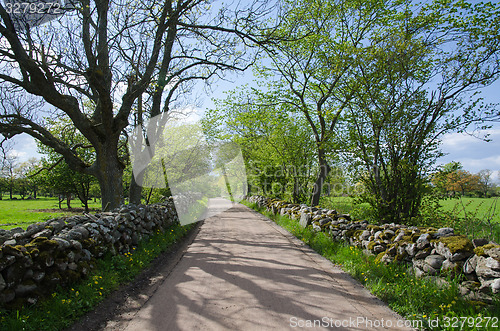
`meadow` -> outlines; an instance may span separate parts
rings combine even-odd
[[[438,201],[441,207],[437,209],[427,210],[427,216],[422,219],[418,224],[424,226],[430,226],[438,228],[443,227],[453,227],[457,233],[464,234],[471,238],[485,238],[496,242],[500,242],[500,202],[498,198],[476,198],[462,197],[460,198],[445,199]],[[350,197],[323,197],[320,202],[321,207],[332,209],[336,209],[338,212],[349,213],[356,219],[361,220],[366,220],[372,223],[379,223],[372,217],[370,205],[366,203],[356,204],[354,199]]]
[[[443,211],[455,211],[459,217],[474,216],[481,219],[485,219],[491,216],[492,222],[500,224],[500,202],[497,197],[493,198],[474,198],[465,197],[461,198],[444,199],[439,201]],[[355,204],[353,198],[349,197],[324,197],[321,201],[321,207],[336,209],[340,212],[357,214],[362,217],[364,213],[368,213],[369,205],[365,203],[359,204]]]
[[[72,204],[73,210],[67,210],[65,200],[61,206],[65,209],[59,210],[58,197],[42,197],[35,200],[22,200],[19,198],[15,200],[6,199],[0,200],[0,229],[10,229],[18,227],[25,229],[30,224],[47,220],[58,217],[72,215],[83,211],[80,201],[76,199],[72,200]],[[100,202],[89,201],[89,208],[94,209],[100,209],[101,205]]]

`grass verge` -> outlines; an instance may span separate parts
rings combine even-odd
[[[391,264],[387,265],[375,262],[375,257],[366,255],[358,248],[334,241],[326,234],[321,232],[314,232],[310,227],[302,228],[298,222],[287,217],[272,214],[252,203],[243,200],[242,203],[266,216],[304,242],[317,252],[339,266],[360,282],[375,295],[389,305],[389,307],[409,320],[415,321],[413,325],[423,329],[438,330],[499,330],[500,302],[497,296],[495,305],[488,307],[479,302],[472,302],[462,298],[455,280],[447,279],[449,286],[441,286],[424,278],[417,278],[412,274],[408,272],[408,267],[402,264]]]
[[[132,280],[159,255],[166,251],[183,238],[197,225],[191,224],[183,226],[176,224],[163,233],[158,232],[147,240],[143,240],[133,252],[115,256],[107,256],[97,261],[96,267],[86,279],[79,282],[68,288],[58,288],[49,298],[31,306],[26,306],[18,311],[0,311],[0,330],[59,330],[70,326],[79,318],[99,304],[104,298],[121,285]]]

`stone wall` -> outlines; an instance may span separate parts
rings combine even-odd
[[[87,214],[60,218],[29,225],[25,231],[20,228],[9,230],[0,229],[0,307],[18,307],[25,303],[35,303],[39,297],[51,293],[57,285],[64,285],[84,277],[95,266],[95,260],[107,253],[114,255],[128,252],[143,239],[159,231],[163,231],[179,220],[173,202],[170,198],[165,203],[145,206],[126,205],[112,212],[104,212],[93,215]]]
[[[310,226],[316,231],[321,231],[329,234],[333,240],[346,242],[362,249],[367,254],[376,255],[378,260],[385,263],[396,262],[407,262],[417,277],[444,276],[460,277],[462,281],[460,288],[462,295],[467,296],[472,300],[478,300],[490,303],[491,299],[487,294],[494,293],[500,293],[500,245],[483,239],[476,239],[470,240],[465,236],[456,234],[452,228],[409,227],[404,225],[394,224],[384,224],[380,226],[361,221],[351,219],[350,215],[338,213],[334,210],[322,209],[289,203],[284,201],[258,196],[248,197],[248,201],[255,203],[273,213],[287,216],[298,221],[303,227]]]

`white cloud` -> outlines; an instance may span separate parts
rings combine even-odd
[[[500,126],[496,125],[494,128],[480,132],[483,134],[489,134],[490,143],[466,134],[454,133],[444,135],[441,147],[442,151],[448,155],[439,159],[439,164],[445,164],[452,161],[457,161],[461,163],[465,170],[476,173],[484,169],[489,169],[498,173],[500,170]],[[499,178],[497,174],[493,179]]]

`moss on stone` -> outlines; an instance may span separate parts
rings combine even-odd
[[[48,238],[44,237],[38,237],[33,240],[29,243],[37,246],[39,250],[50,250],[55,249],[59,247],[59,244],[54,240],[49,240]]]
[[[474,253],[479,256],[484,256],[486,255],[484,251],[485,250],[495,248],[500,248],[500,245],[491,244],[487,244],[483,246],[479,246],[474,249]]]
[[[377,232],[383,230],[383,228],[379,226],[370,224],[367,226],[368,231],[369,230],[373,230],[373,232]]]
[[[410,240],[411,243],[416,243],[418,239],[422,234],[423,233],[415,233],[411,235]]]
[[[365,231],[363,230],[355,230],[354,235],[355,238],[358,239],[359,239],[359,236]]]
[[[459,252],[469,252],[473,251],[473,247],[472,243],[466,236],[462,235],[457,235],[459,236],[455,236],[443,237],[438,240],[438,242],[442,242],[450,251],[453,254]]]
[[[325,224],[321,226],[322,231],[324,231],[330,228],[331,222],[329,222],[325,223]]]
[[[381,260],[386,253],[385,251],[380,253],[379,253],[375,259],[376,264],[377,263],[380,263],[381,261]]]
[[[373,250],[376,245],[377,244],[373,241],[372,241],[368,243],[367,248],[369,250]]]
[[[355,233],[357,230],[350,229],[352,230],[347,230],[345,234],[345,237],[348,238],[352,238]]]

